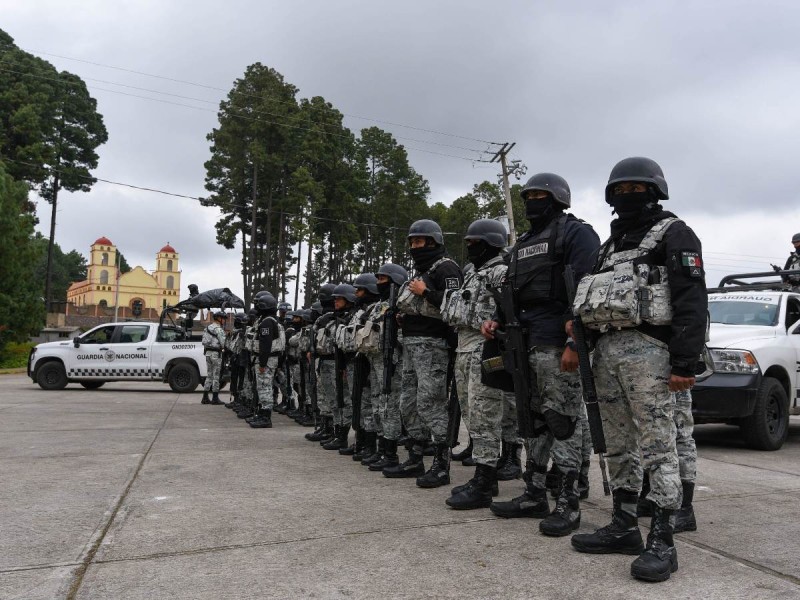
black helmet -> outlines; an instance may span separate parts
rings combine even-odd
[[[227,313],[221,310],[220,310],[213,312],[213,319],[216,320],[220,319],[225,320],[227,320]]]
[[[498,221],[493,219],[480,219],[471,223],[464,238],[466,240],[480,240],[484,241],[489,245],[498,248],[505,248],[508,241],[508,233],[504,225]]]
[[[255,304],[257,309],[262,312],[265,311],[275,310],[277,307],[277,301],[273,295],[270,292],[261,293],[256,299],[256,303]]]
[[[312,309],[308,308],[297,312],[306,323],[310,323],[313,322],[312,311]]]
[[[317,301],[312,304],[312,307],[308,310],[313,311],[322,314],[323,310],[323,308],[321,302]]]
[[[263,289],[259,291],[254,295],[254,301],[260,297],[260,296],[265,294],[269,294],[272,293],[265,289]]]
[[[424,219],[413,222],[409,228],[408,237],[409,239],[413,237],[429,237],[433,239],[436,244],[444,245],[442,229],[434,220]]]
[[[661,167],[653,160],[643,157],[631,157],[619,161],[612,169],[605,192],[606,201],[609,202],[613,185],[622,182],[641,182],[649,184],[658,199],[668,199],[668,187]]]
[[[278,310],[289,311],[291,310],[291,304],[285,301],[282,301],[282,302],[278,304]]]
[[[349,284],[343,283],[336,286],[332,294],[332,298],[342,297],[346,300],[351,303],[356,303],[355,287]]]
[[[532,176],[526,183],[520,192],[523,201],[527,192],[535,190],[549,192],[552,196],[556,204],[568,209],[571,205],[571,194],[569,186],[565,179],[553,173],[539,173]]]
[[[249,317],[253,317],[257,316],[258,313],[257,308],[253,307],[248,311],[248,315]]]
[[[383,275],[387,276],[397,285],[401,285],[408,280],[408,271],[403,267],[393,263],[384,263],[374,275]]]
[[[792,243],[800,242],[800,233],[797,233],[793,235],[792,239]]]
[[[378,295],[377,282],[376,276],[372,273],[362,273],[356,277],[353,287],[357,289],[365,289],[369,294]]]
[[[336,285],[332,283],[326,283],[322,285],[318,293],[318,298],[321,303],[331,300],[333,292],[336,287]]]
[[[248,320],[248,315],[245,313],[234,313],[234,327],[240,328],[246,324]]]

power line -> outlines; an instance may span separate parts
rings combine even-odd
[[[105,80],[87,77],[83,77],[80,79],[151,93],[218,106],[219,101],[211,101],[199,98],[166,92]],[[489,151],[415,138],[394,135],[395,139],[456,149],[483,154],[489,154]],[[13,70],[0,66],[0,71],[74,86],[80,86],[79,82],[67,81],[54,77]],[[127,94],[118,90],[112,90],[96,86],[85,86],[88,88],[144,99],[159,101],[163,100],[132,94]],[[291,125],[269,121],[264,121],[234,113],[229,107],[225,112],[244,119],[255,120],[281,126],[292,127]],[[289,116],[262,110],[251,110],[251,114],[260,114],[280,118]],[[338,137],[349,138],[349,136],[330,132],[324,134]],[[199,107],[194,107],[178,103],[170,103],[177,106],[188,107],[203,110]],[[334,126],[324,123],[314,123],[322,127]],[[288,106],[298,107],[287,103],[282,103]],[[218,113],[217,109],[208,111]],[[3,59],[0,64],[6,61]]]
[[[172,82],[226,93],[231,92],[257,98],[264,98],[264,96],[239,91],[227,90],[214,86],[145,72],[112,65],[42,51],[18,48],[32,54],[40,54],[92,65]],[[500,146],[503,144],[497,142],[415,126],[345,113],[340,114],[350,118],[364,120],[387,125],[406,128],[418,131],[493,145]],[[13,44],[0,44],[0,45],[17,49]]]
[[[221,209],[217,204],[212,203],[207,199],[189,195],[171,192],[154,188],[110,180],[92,176],[76,175],[81,178],[113,185],[175,197],[198,201],[204,207],[216,206]],[[293,213],[277,209],[259,209],[263,212],[278,215],[282,214],[288,217],[294,217],[313,220],[347,224],[387,230],[407,231],[406,227],[396,227],[371,223],[358,222],[353,220],[331,218],[305,214]],[[30,166],[40,166],[35,164],[8,158],[0,157],[0,160]],[[226,206],[237,208],[250,209],[250,206],[230,201]],[[62,173],[64,170],[49,168],[50,173]],[[458,232],[443,232],[444,235],[463,235]]]

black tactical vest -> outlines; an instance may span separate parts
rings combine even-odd
[[[563,214],[552,220],[542,231],[535,233],[528,232],[521,237],[512,252],[508,275],[514,289],[518,310],[523,310],[544,302],[555,301],[568,302],[563,274],[564,242],[566,225],[569,215]]]

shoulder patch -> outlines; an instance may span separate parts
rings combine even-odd
[[[459,284],[459,279],[457,278],[446,278],[445,281],[445,285],[446,289],[459,289],[460,285]]]
[[[685,275],[692,278],[700,278],[704,277],[702,258],[698,252],[692,251],[680,251],[680,262]]]

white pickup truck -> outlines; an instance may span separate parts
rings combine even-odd
[[[132,321],[104,324],[100,325],[69,341],[60,341],[38,344],[30,353],[27,371],[32,380],[45,390],[61,390],[69,383],[78,383],[88,389],[97,389],[107,382],[118,381],[162,381],[168,383],[173,391],[181,393],[193,392],[206,375],[206,363],[200,339],[193,339],[184,329],[151,322]]]
[[[693,388],[693,412],[697,423],[724,422],[738,425],[748,445],[756,449],[777,450],[782,446],[788,435],[790,415],[800,414],[798,395],[800,391],[800,294],[780,282],[773,283],[773,290],[766,284],[747,284],[743,276],[732,276],[737,287],[713,289],[709,295],[710,339],[707,345],[713,360],[713,374]]]

